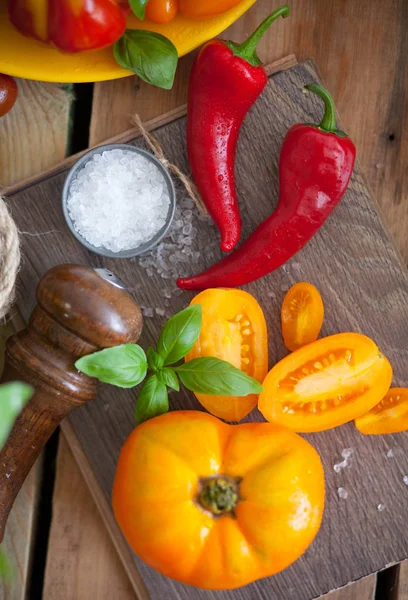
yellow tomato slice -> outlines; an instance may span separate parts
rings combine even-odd
[[[286,357],[272,368],[263,383],[264,391],[259,397],[259,409],[268,421],[276,421],[298,432],[312,432],[325,430],[338,426],[354,419],[367,412],[381,400],[389,389],[392,378],[392,369],[390,363],[380,352],[377,346],[370,338],[358,333],[344,333],[327,337],[305,346]]]
[[[267,329],[263,312],[255,298],[243,290],[217,288],[219,289],[209,289],[199,294],[192,300],[191,304],[201,304],[203,313],[203,319],[200,335],[194,346],[184,360],[188,361],[200,357],[215,357],[229,362],[249,375],[262,382],[267,372],[268,363]],[[253,395],[242,397],[210,396],[199,394],[195,394],[200,403],[212,414],[229,421],[239,421],[243,418],[256,406],[257,396]]]
[[[408,430],[408,388],[391,388],[382,400],[368,412],[354,421],[357,428],[361,433],[374,435],[381,434],[389,434],[401,432]]]
[[[291,287],[284,299],[281,312],[282,333],[286,347],[292,352],[305,345],[315,341],[318,337],[323,323],[324,315],[324,307],[322,299],[318,290],[312,284],[305,282],[300,282]]]

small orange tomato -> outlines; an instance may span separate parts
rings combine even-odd
[[[212,17],[223,13],[240,3],[240,0],[180,0],[180,10],[183,15],[184,16],[190,19],[200,19]]]
[[[268,356],[267,329],[263,311],[254,297],[243,290],[217,288],[204,291],[196,296],[190,304],[201,304],[203,314],[201,331],[198,339],[184,360],[188,361],[200,357],[215,357],[229,362],[257,380],[261,383],[267,374],[268,368]],[[212,414],[229,421],[240,421],[255,407],[258,399],[256,395],[240,397],[210,396],[195,394],[200,403]]]
[[[301,282],[292,286],[285,296],[282,306],[281,312],[282,332],[285,344],[289,351],[293,351],[316,340],[318,336],[323,323],[324,313],[324,306],[319,292],[312,284],[305,282]]]
[[[364,434],[389,434],[401,432],[408,430],[408,388],[391,388],[382,400],[368,412],[355,420],[355,424],[358,430]]]
[[[276,421],[298,432],[313,432],[325,430],[344,424],[367,412],[381,400],[389,389],[392,378],[392,369],[389,362],[370,338],[358,333],[343,333],[324,338],[303,347],[283,359],[272,368],[263,383],[264,390],[259,397],[258,408],[268,421]]]
[[[9,76],[4,74],[0,74],[0,117],[1,117],[8,113],[13,107],[15,103],[17,98],[18,92],[17,84],[13,78]]]
[[[146,18],[154,23],[158,23],[158,24],[170,22],[176,15],[178,11],[178,0],[149,0],[147,5],[145,14]]]
[[[276,424],[260,423],[229,425],[206,413],[195,411],[176,411],[152,419],[137,427],[125,443],[120,455],[113,488],[113,508],[116,519],[132,549],[141,559],[164,575],[193,586],[214,590],[233,589],[274,574],[290,565],[308,548],[320,527],[324,505],[324,474],[319,455],[308,442],[289,430]]]

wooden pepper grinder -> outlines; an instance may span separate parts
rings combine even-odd
[[[73,409],[96,397],[97,381],[77,371],[73,363],[79,358],[103,348],[138,341],[142,328],[142,314],[134,299],[125,291],[122,283],[109,271],[71,264],[57,266],[48,271],[39,283],[36,294],[38,304],[31,315],[28,327],[8,340],[5,365],[2,381],[25,381],[34,387],[35,393],[18,418],[6,444],[0,453],[0,542],[3,538],[5,525],[14,501],[26,477],[45,444],[57,426]]]

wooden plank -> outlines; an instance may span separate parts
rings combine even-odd
[[[102,521],[101,515],[91,498],[87,487],[63,435],[60,438],[55,489],[53,500],[53,517],[48,549],[48,560],[44,585],[43,597],[48,600],[77,600],[93,598],[114,598],[121,600],[134,598],[134,594],[118,555],[110,540],[108,532]],[[81,507],[88,505],[88,509],[85,513]],[[105,576],[108,568],[109,578]],[[82,565],[78,569],[78,560]]]
[[[62,160],[66,154],[67,146],[67,136],[71,105],[73,97],[69,87],[61,85],[17,79],[19,91],[17,102],[11,111],[4,117],[0,119],[0,185],[7,187],[32,175],[37,175]]]
[[[66,153],[70,114],[70,108],[73,97],[71,91],[65,86],[22,80],[17,80],[19,91],[18,99],[12,111],[0,120],[0,188],[9,189],[10,185],[17,181],[38,173],[63,159]],[[14,575],[9,586],[0,588],[0,600],[21,600],[27,596],[31,562],[33,541],[39,496],[39,489],[42,476],[42,458],[34,466],[17,498],[9,518],[2,546],[9,557],[13,567]],[[15,314],[14,327],[8,325],[0,327],[0,348],[3,355],[5,340],[19,324]]]
[[[83,581],[83,587],[80,591],[84,597],[91,596],[87,580],[89,572],[87,558],[89,551],[89,542],[86,536],[81,535],[82,523],[92,523],[92,544],[104,558],[112,556],[115,546],[124,566],[132,563],[127,545],[117,531],[113,521],[109,528],[114,536],[112,541],[106,534],[106,527],[99,523],[100,527],[95,527],[95,503],[100,507],[105,522],[112,518],[112,514],[100,492],[100,488],[71,426],[66,422],[62,427],[63,433],[67,438],[71,452],[66,443],[61,443],[58,452],[58,465],[66,465],[63,470],[59,469],[55,485],[53,514],[59,516],[53,518],[50,536],[44,591],[44,597],[51,599],[55,596],[59,600],[71,600],[73,587],[61,585],[61,580],[65,580],[65,574],[69,573],[71,581]],[[107,136],[102,135],[107,126],[109,133],[116,133],[106,115],[107,105],[98,104],[99,110],[94,110],[92,115],[90,141],[91,146],[104,141]],[[117,581],[123,573],[123,567],[118,565],[117,561],[106,560],[98,575],[98,585],[101,598],[109,597],[113,580]],[[272,73],[296,65],[296,59],[291,56],[268,66],[268,72]],[[67,523],[76,539],[76,544],[68,549],[60,541],[64,534]],[[71,480],[82,482],[82,494],[71,496]],[[132,78],[108,87],[108,91],[114,89],[116,94],[122,83],[126,93]],[[185,106],[180,112],[176,107],[169,120],[185,115]],[[122,591],[123,600],[134,597],[133,588]],[[129,126],[128,114],[124,123],[119,119],[117,126],[119,131]],[[101,93],[105,84],[95,84],[95,93]],[[133,137],[139,132],[132,130],[126,139]],[[74,454],[82,473],[82,478],[74,461]],[[153,119],[153,128],[158,126],[157,118]],[[134,579],[135,574],[133,568],[130,572],[130,577]],[[134,587],[141,588],[141,583],[134,582]],[[141,118],[146,119],[147,115],[143,111]],[[65,566],[61,576],[61,565]],[[84,478],[91,490],[87,489]],[[59,506],[64,506],[64,510],[60,511]]]
[[[404,561],[398,566],[399,571],[398,578],[398,587],[396,595],[390,600],[408,600],[408,561]]]
[[[293,566],[275,577],[231,593],[216,594],[216,598],[255,599],[267,596],[271,600],[285,596],[285,600],[308,600],[406,557],[408,553],[403,476],[408,471],[407,433],[390,438],[362,438],[351,425],[319,435],[308,436],[322,455],[326,469],[328,500],[323,527],[313,547]],[[279,322],[279,306],[285,290],[296,280],[305,279],[315,283],[322,291],[328,311],[323,335],[346,329],[361,330],[375,338],[394,364],[395,384],[404,384],[406,375],[408,327],[405,314],[408,297],[408,278],[372,204],[358,167],[345,199],[312,242],[283,269],[248,287],[264,307],[270,327],[270,354],[272,363],[284,354]],[[238,188],[243,199],[244,237],[271,211],[271,198],[277,196],[277,158],[282,137],[290,125],[299,121],[315,121],[321,113],[320,102],[311,96],[306,103],[302,89],[304,84],[316,79],[311,65],[301,65],[275,76],[244,124],[237,160]],[[49,235],[25,239],[26,257],[19,280],[20,307],[26,319],[34,300],[34,283],[42,272],[62,260],[105,266],[112,269],[136,291],[141,305],[165,308],[163,289],[166,283],[155,274],[149,279],[136,260],[107,260],[91,255],[72,238],[64,224],[58,197],[65,177],[63,173],[13,196],[11,203],[13,213],[23,230],[41,232],[51,229],[57,231],[58,245]],[[89,458],[108,501],[117,457],[123,440],[133,427],[134,392],[121,394],[121,403],[117,402],[117,391],[103,388],[99,399],[72,414],[71,422]],[[188,589],[164,578],[138,561],[138,566],[153,599],[166,597],[194,600],[215,598],[214,593]],[[167,157],[183,169],[187,169],[183,118],[155,131]],[[205,257],[201,257],[195,269],[213,263],[220,255],[217,243],[210,249],[207,242],[214,229],[210,223],[200,224],[194,246],[195,251],[206,248]],[[355,448],[355,467],[339,474],[332,470],[345,446]],[[147,347],[157,335],[161,318],[147,319],[141,343]],[[191,395],[185,392],[171,397],[172,408],[198,407]],[[191,297],[191,293],[173,297],[171,310],[178,311]],[[347,500],[338,499],[337,489],[340,485],[350,492]],[[390,463],[386,453],[391,445],[396,459]],[[255,203],[253,179],[248,173],[257,174]],[[384,512],[376,510],[379,503],[386,505]],[[43,202],[42,210],[38,208],[39,196]],[[252,151],[244,149],[249,142]]]
[[[368,576],[345,587],[331,592],[320,599],[321,600],[374,600],[376,588],[376,576]],[[392,600],[387,598],[385,598],[382,600]]]

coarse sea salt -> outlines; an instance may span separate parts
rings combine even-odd
[[[70,185],[67,202],[67,208],[75,229],[83,237],[94,246],[116,252],[134,249],[153,238],[165,225],[170,205],[170,200],[165,179],[159,168],[145,157],[130,150],[114,149],[94,154],[77,174]]]

